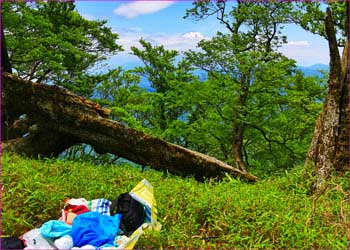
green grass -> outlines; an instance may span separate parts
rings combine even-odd
[[[146,232],[137,243],[138,248],[248,248],[308,248],[344,249],[348,246],[350,205],[344,201],[347,195],[340,190],[348,190],[349,175],[332,179],[328,189],[313,203],[315,197],[307,194],[310,182],[306,170],[300,167],[287,172],[283,176],[267,178],[254,184],[245,183],[228,177],[221,181],[208,181],[200,184],[192,178],[182,178],[153,171],[142,172],[138,169],[125,165],[117,166],[95,166],[82,162],[63,161],[46,159],[42,160],[32,160],[15,155],[3,154],[2,159],[2,226],[3,234],[12,235],[19,235],[49,220],[58,218],[65,198],[71,197],[91,199],[104,197],[113,201],[121,192],[129,191],[144,177],[153,185],[158,206],[158,216],[163,229],[159,232]],[[312,209],[314,203],[316,209]]]

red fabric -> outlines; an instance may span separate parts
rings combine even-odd
[[[61,220],[70,225],[72,225],[72,223],[75,217],[80,214],[85,213],[90,211],[87,206],[83,205],[76,205],[66,204],[63,211],[62,210],[62,215]]]
[[[67,204],[67,206],[63,209],[68,212],[72,212],[78,215],[86,212],[89,212],[89,210],[86,206],[82,205],[73,205]]]

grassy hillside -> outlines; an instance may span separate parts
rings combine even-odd
[[[131,190],[142,178],[146,178],[154,187],[159,213],[159,220],[163,226],[160,232],[150,232],[143,235],[139,241],[137,247],[158,248],[232,248],[319,248],[343,249],[347,247],[347,237],[346,228],[350,229],[349,220],[349,203],[344,203],[345,195],[341,190],[347,190],[349,176],[333,179],[327,190],[314,203],[315,197],[307,195],[307,175],[301,167],[285,173],[283,176],[263,180],[255,184],[250,184],[227,178],[220,182],[209,181],[201,184],[190,178],[184,179],[153,171],[142,172],[138,169],[126,165],[118,166],[95,166],[82,162],[73,162],[53,160],[33,160],[6,154],[2,158],[2,206],[2,226],[3,234],[18,235],[38,226],[50,219],[58,218],[65,198],[69,197],[90,199],[102,197],[113,200],[121,193]],[[312,212],[313,204],[316,209]]]

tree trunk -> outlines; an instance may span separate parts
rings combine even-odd
[[[15,152],[28,156],[33,157],[42,156],[53,157],[57,156],[66,149],[78,142],[74,137],[63,134],[49,128],[44,128],[37,125],[33,125],[29,130],[30,134],[27,136],[9,140],[2,143],[2,146],[4,150]]]
[[[1,137],[2,141],[5,138],[12,139],[18,137],[19,135],[15,129],[14,128],[14,124],[17,119],[18,119],[19,115],[20,114],[6,112],[2,111],[1,114]],[[12,73],[12,67],[10,62],[6,45],[3,27],[1,24],[1,72],[5,72]]]
[[[232,148],[233,146],[233,152],[234,160],[236,164],[237,168],[238,168],[243,171],[245,171],[246,167],[246,165],[243,160],[243,136],[244,130],[243,125],[240,124],[239,126],[235,126],[235,132],[234,130],[235,135],[234,136],[233,143]]]
[[[243,171],[246,171],[246,165],[243,159],[243,142],[245,126],[244,122],[242,121],[242,117],[246,117],[247,113],[246,111],[240,112],[237,110],[241,109],[242,111],[246,104],[249,92],[249,83],[250,79],[246,74],[242,74],[242,76],[240,80],[241,84],[241,94],[239,95],[237,105],[234,109],[232,118],[233,124],[232,129],[233,137],[232,144],[233,158],[236,164],[236,167]]]
[[[8,53],[5,41],[4,33],[2,25],[1,26],[1,71],[4,72],[12,73],[12,69],[8,54]]]
[[[344,49],[341,62],[337,44],[332,14],[328,7],[325,24],[325,28],[328,39],[330,55],[330,70],[328,84],[328,93],[323,108],[322,112],[316,123],[314,135],[308,154],[307,161],[312,160],[314,163],[315,174],[318,178],[314,186],[315,190],[321,190],[327,179],[333,170],[344,170],[349,168],[348,155],[348,143],[347,122],[349,118],[349,111],[347,111],[347,102],[346,98],[347,94],[346,79],[349,72],[346,71],[347,63],[349,40],[346,41],[346,45]]]
[[[349,107],[350,101],[349,97],[350,91],[349,86],[350,88],[350,70],[349,65],[350,67],[349,59],[350,61],[349,54],[349,40],[346,44],[342,57],[342,63],[341,68],[342,66],[341,81],[343,82],[341,92],[340,108],[339,125],[339,133],[338,137],[336,141],[336,152],[334,166],[335,170],[342,172],[350,170],[349,157],[349,140],[350,136],[349,132],[350,132],[349,128],[350,122],[350,111]]]
[[[198,178],[223,176],[225,172],[242,177],[251,181],[256,181],[257,177],[245,171],[239,170],[216,159],[148,135],[124,126],[118,122],[107,119],[109,111],[90,101],[75,95],[61,88],[27,81],[6,73],[3,76],[3,95],[2,110],[9,110],[24,113],[28,115],[33,124],[29,132],[29,136],[3,143],[3,148],[32,155],[40,154],[47,155],[55,154],[77,143],[88,143],[99,153],[105,153],[109,152],[137,163],[150,166],[158,170],[165,170],[182,176],[193,175]],[[34,143],[38,148],[28,147]]]

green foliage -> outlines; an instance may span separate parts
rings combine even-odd
[[[133,53],[144,63],[144,67],[137,67],[132,71],[142,77],[146,77],[150,83],[151,87],[155,89],[155,92],[146,95],[143,104],[143,110],[135,109],[136,114],[143,117],[142,124],[149,132],[162,138],[181,144],[181,129],[185,115],[187,111],[183,105],[182,98],[183,89],[192,83],[197,78],[191,73],[192,68],[188,61],[184,60],[178,60],[178,52],[173,50],[167,50],[162,46],[153,46],[149,43],[141,38],[140,43],[142,47],[141,49],[134,47],[131,48]]]
[[[286,41],[282,34],[282,24],[291,22],[290,18],[292,14],[289,3],[277,2],[239,2],[233,5],[226,1],[200,1],[193,3],[194,7],[187,11],[186,17],[200,20],[215,14],[222,25],[227,29],[228,33],[219,33],[210,40],[202,40],[198,45],[201,51],[190,51],[186,53],[188,59],[198,68],[208,72],[208,81],[198,88],[192,99],[197,114],[190,113],[191,117],[197,118],[191,125],[191,137],[197,141],[200,137],[206,134],[204,152],[215,156],[233,164],[237,157],[244,161],[251,171],[260,171],[263,176],[279,169],[288,168],[301,163],[305,156],[313,131],[314,122],[321,109],[321,102],[325,94],[324,79],[306,78],[296,69],[294,61],[285,57],[275,50]]]
[[[133,54],[139,58],[145,65],[144,67],[136,67],[134,71],[142,76],[147,77],[151,85],[156,91],[160,93],[164,93],[173,87],[171,85],[173,81],[179,81],[186,82],[190,81],[194,77],[188,73],[191,69],[190,65],[183,61],[175,65],[175,61],[177,56],[178,56],[178,52],[174,50],[165,50],[163,45],[157,46],[152,46],[152,44],[142,39],[138,42],[140,42],[142,49],[138,49],[136,46],[131,48]]]
[[[16,3],[12,2],[6,2],[2,4],[2,17],[6,41],[11,63],[17,74],[25,79],[60,85],[72,90],[76,93],[89,96],[95,84],[92,80],[87,77],[88,70],[98,62],[106,58],[107,55],[116,53],[122,49],[115,41],[118,37],[116,34],[112,33],[111,28],[105,27],[106,21],[90,21],[85,19],[75,10],[75,6],[73,2],[57,2],[51,1],[47,2],[41,1],[32,3],[20,2]]]
[[[18,3],[8,2],[3,4],[3,22],[11,61],[16,73],[23,78],[61,85],[78,94],[90,98],[111,110],[111,118],[125,125],[215,157],[235,166],[238,157],[246,164],[246,168],[262,177],[303,163],[312,136],[314,123],[320,111],[326,88],[325,79],[305,77],[296,69],[295,62],[276,52],[278,47],[287,41],[282,32],[283,24],[294,22],[315,33],[322,35],[324,15],[322,4],[316,3],[251,2],[241,1],[234,3],[227,1],[196,1],[185,15],[198,21],[214,15],[227,31],[198,43],[199,50],[186,52],[184,57],[174,50],[166,50],[163,45],[155,46],[141,38],[140,48],[132,47],[132,53],[145,64],[130,71],[120,67],[92,75],[88,71],[108,56],[122,49],[115,41],[119,37],[106,26],[106,21],[86,21],[76,10],[73,2],[48,2]],[[109,156],[99,156],[84,145],[77,145],[63,153],[72,159],[83,157],[109,161]],[[330,3],[339,35],[342,31],[343,3]],[[147,78],[155,92],[149,92],[137,86],[142,78]],[[193,74],[195,68],[207,72],[207,79],[201,81]]]
[[[237,3],[231,3],[225,0],[219,0],[215,1],[197,1],[193,2],[193,8],[187,10],[184,18],[192,18],[198,21],[214,15],[232,37],[233,40],[238,40],[236,45],[237,51],[243,51],[252,49],[257,50],[262,50],[269,52],[280,45],[280,43],[286,42],[286,37],[282,35],[281,30],[284,27],[280,25],[289,22],[289,18],[291,11],[290,4],[278,1],[263,1],[257,2],[241,1],[237,1]],[[218,32],[218,36],[223,34]]]
[[[111,119],[118,121],[127,126],[149,133],[150,119],[155,119],[152,112],[153,112],[151,104],[155,98],[153,93],[148,92],[138,86],[141,77],[135,73],[134,70],[124,70],[120,67],[117,68],[110,70],[106,73],[95,76],[96,81],[98,83],[94,91],[94,96],[93,100],[111,110]]]
[[[343,249],[348,247],[346,217],[350,212],[346,202],[346,191],[349,184],[349,176],[335,177],[330,180],[329,188],[314,203],[315,197],[307,195],[311,181],[307,169],[298,167],[277,177],[266,179],[254,184],[245,183],[227,176],[223,181],[209,180],[203,183],[198,183],[192,178],[185,179],[150,170],[144,172],[127,165],[111,166],[113,165],[95,166],[76,161],[45,160],[30,160],[15,155],[3,154],[2,189],[2,211],[3,235],[19,235],[33,228],[38,227],[47,220],[58,218],[65,198],[75,197],[115,199],[120,193],[131,190],[141,179],[145,178],[153,185],[158,209],[158,217],[162,227],[161,232],[146,232],[140,239],[137,248],[218,248],[222,249],[243,248],[295,248],[299,249],[322,248]],[[313,212],[313,203],[317,205]]]
[[[136,115],[134,111],[136,108],[142,106],[145,99],[143,96],[147,96],[147,92],[139,88],[138,84],[140,81],[140,77],[130,71],[123,70],[120,66],[118,68],[110,70],[107,73],[97,76],[98,80],[98,84],[94,92],[94,101],[98,102],[98,103],[111,109],[111,119],[121,122],[126,125],[137,129],[142,130],[142,124]]]
[[[325,32],[324,25],[326,14],[326,7],[331,9],[333,20],[338,42],[338,46],[344,46],[345,42],[346,26],[345,28],[346,10],[345,5],[347,1],[330,1],[327,3],[315,2],[298,2],[293,4],[294,6],[292,13],[292,20],[306,30],[312,33],[317,34],[327,39],[327,36]]]

